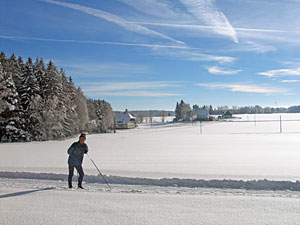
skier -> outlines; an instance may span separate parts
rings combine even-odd
[[[72,180],[74,172],[74,166],[79,174],[78,183],[78,188],[79,188],[83,189],[82,184],[84,174],[82,166],[83,157],[88,151],[88,147],[86,143],[85,144],[86,138],[86,134],[81,134],[79,138],[79,141],[73,143],[69,148],[67,152],[68,152],[69,156],[68,161],[69,171],[68,182],[68,186],[69,188],[73,188],[72,184]]]

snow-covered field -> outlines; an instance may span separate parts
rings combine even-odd
[[[254,115],[241,115],[243,122],[210,122],[201,124],[202,135],[200,131],[200,124],[170,124],[166,125],[154,124],[151,129],[150,124],[144,124],[133,130],[121,130],[114,134],[98,134],[88,135],[87,140],[91,156],[104,174],[122,176],[160,178],[167,177],[205,179],[251,179],[296,180],[300,178],[300,114],[282,114],[282,120],[299,120],[299,121],[282,121],[282,127],[283,133],[279,133],[280,129],[279,121],[269,122],[265,120],[280,119],[278,114],[272,115],[256,115],[256,124],[254,120]],[[79,137],[63,141],[0,144],[0,171],[23,171],[67,173],[67,148]],[[86,173],[94,175],[97,173],[89,159],[85,156],[84,165]]]
[[[104,174],[109,175],[148,178],[174,178],[213,179],[241,179],[245,180],[262,179],[293,181],[300,180],[300,114],[282,114],[282,133],[280,133],[279,113],[271,115],[240,115],[241,119],[224,122],[208,122],[193,124],[189,123],[175,124],[143,124],[133,130],[122,130],[114,134],[100,134],[88,135],[87,140],[90,151],[90,155]],[[299,224],[300,192],[292,191],[252,191],[240,190],[142,186],[113,185],[113,191],[108,191],[106,186],[99,184],[85,183],[86,190],[67,190],[64,181],[8,179],[0,178],[0,212],[1,224],[105,224],[270,224]],[[69,140],[25,143],[0,143],[0,171],[18,171],[56,173],[67,174],[67,148],[79,137],[75,137]],[[96,175],[97,171],[87,157],[84,158],[84,166],[86,175]]]

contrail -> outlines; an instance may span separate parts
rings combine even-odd
[[[236,32],[232,25],[229,22],[225,15],[220,11],[217,8],[214,0],[181,0],[182,3],[186,6],[187,10],[191,13],[198,19],[202,21],[213,28],[216,33],[223,35],[228,36],[232,38],[234,42],[238,43],[238,40]]]
[[[41,0],[41,1],[69,8],[80,11],[93,16],[103,19],[116,24],[122,27],[127,30],[144,35],[148,35],[165,39],[170,40],[179,44],[184,45],[185,43],[181,41],[174,39],[173,38],[161,33],[154,31],[143,26],[138,24],[134,24],[128,23],[128,21],[118,16],[101,10],[75,4],[62,2],[53,0]]]
[[[19,40],[27,40],[46,41],[56,42],[73,43],[92,44],[108,45],[112,45],[131,46],[143,47],[156,48],[161,48],[180,49],[200,49],[198,48],[194,48],[183,45],[163,45],[155,44],[137,43],[133,43],[113,42],[108,42],[96,41],[82,40],[62,39],[43,38],[37,37],[30,37],[18,36],[14,36],[0,35],[0,38],[4,39]]]

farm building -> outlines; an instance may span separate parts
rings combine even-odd
[[[230,111],[226,111],[221,117],[222,119],[226,119],[231,118],[233,117],[231,112]]]
[[[198,120],[208,120],[209,118],[209,110],[207,109],[197,109],[195,112],[195,119]]]
[[[131,129],[136,127],[136,118],[129,113],[127,109],[125,112],[115,112],[115,123],[116,129]]]

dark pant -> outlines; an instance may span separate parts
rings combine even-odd
[[[68,182],[69,186],[72,186],[72,180],[74,172],[74,166],[79,174],[78,183],[78,185],[81,185],[83,180],[84,174],[83,169],[81,165],[79,166],[77,166],[69,165],[69,173]]]

